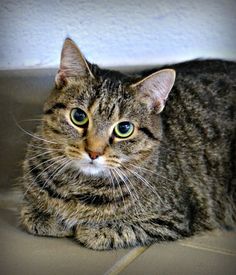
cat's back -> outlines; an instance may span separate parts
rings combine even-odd
[[[236,63],[217,60],[208,60],[204,61],[193,61],[180,64],[173,66],[177,73],[176,82],[171,92],[164,111],[162,115],[164,136],[164,147],[170,149],[167,157],[174,172],[176,166],[188,178],[200,186],[202,190],[208,189],[210,193],[214,192],[216,201],[221,199],[222,195],[222,189],[236,189],[232,185],[232,180],[235,176],[236,118]]]
[[[227,102],[221,100],[223,99],[227,101],[228,98],[228,105],[235,106],[236,94],[236,62],[225,61],[221,60],[194,60],[196,61],[191,61],[177,64],[169,67],[176,70],[176,80],[173,91],[172,91],[169,99],[171,100],[177,95],[181,95],[183,103],[189,99],[189,98],[198,100],[204,104],[210,109],[212,107],[208,104],[220,103],[216,106],[225,105]]]
[[[174,121],[181,126],[194,126],[201,132],[200,134],[205,136],[205,140],[212,139],[214,134],[209,134],[211,130],[215,132],[215,135],[221,136],[228,128],[231,132],[235,128],[236,116],[236,63],[232,62],[217,60],[197,60],[174,65],[173,67],[176,71],[176,81],[168,100],[163,116],[165,120]]]

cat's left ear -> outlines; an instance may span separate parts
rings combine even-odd
[[[64,42],[61,54],[60,67],[58,71],[56,76],[55,81],[57,88],[60,88],[66,85],[69,79],[73,78],[90,77],[94,77],[92,73],[86,60],[80,50],[74,42],[74,41],[69,38],[66,38]]]
[[[165,103],[172,88],[174,84],[176,75],[175,70],[171,69],[164,69],[150,75],[147,77],[136,83],[131,85],[132,88],[138,89],[139,96],[141,100],[147,104],[149,108],[154,109],[159,113],[162,111],[165,106]]]

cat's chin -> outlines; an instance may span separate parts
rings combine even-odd
[[[72,166],[74,169],[78,170],[84,174],[84,175],[88,176],[92,176],[107,177],[109,173],[107,168],[100,164],[88,162],[86,161],[73,161]]]
[[[92,166],[87,165],[89,166],[83,166],[79,167],[80,171],[84,174],[88,176],[101,176],[106,177],[106,176],[108,173],[107,169],[103,169],[98,167],[94,167],[91,165]]]

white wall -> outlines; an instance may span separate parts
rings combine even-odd
[[[200,57],[216,57],[236,60],[236,0],[157,0],[135,0],[131,1],[117,0],[102,0],[98,1],[86,0],[40,0],[36,1],[30,0],[0,0],[0,68],[48,67],[57,66],[59,62],[60,51],[63,40],[67,35],[76,41],[88,59],[103,66],[136,65],[148,65],[172,62]]]

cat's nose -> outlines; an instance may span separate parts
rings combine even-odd
[[[90,158],[93,160],[97,159],[101,154],[102,153],[91,151],[87,151]]]

